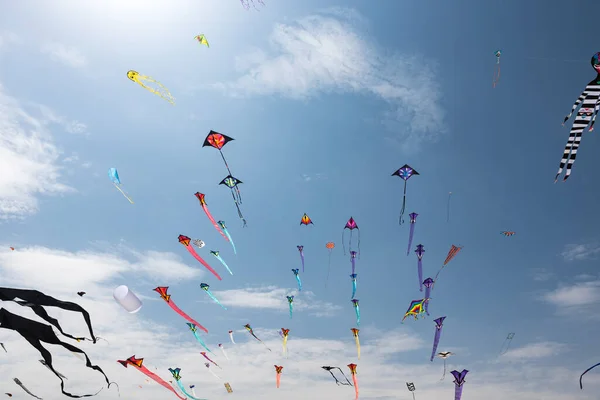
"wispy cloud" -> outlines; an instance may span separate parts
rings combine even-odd
[[[440,104],[441,93],[435,75],[435,66],[427,63],[419,55],[400,55],[380,50],[364,28],[365,22],[355,11],[339,9],[334,12],[308,16],[291,25],[277,24],[270,37],[271,51],[266,51],[258,49],[236,60],[237,67],[245,74],[233,82],[219,83],[214,85],[232,96],[277,94],[294,99],[305,99],[322,93],[345,92],[364,94],[374,96],[386,102],[389,106],[384,119],[398,121],[408,121],[410,128],[403,136],[419,141],[425,138],[433,139],[443,130],[444,113]]]
[[[595,258],[600,252],[600,244],[567,244],[564,250],[561,254],[566,261],[577,261]]]
[[[283,312],[288,312],[287,294],[296,296],[298,291],[274,286],[265,286],[261,287],[229,290],[214,292],[222,304],[234,307],[276,310]],[[322,302],[317,299],[313,292],[309,291],[302,291],[302,298],[297,297],[294,301],[294,312],[308,311],[312,315],[319,317],[326,317],[333,316],[341,307],[328,302]]]
[[[38,209],[38,195],[63,193],[75,190],[60,182],[60,175],[61,169],[59,165],[60,152],[55,145],[51,136],[45,127],[44,119],[34,117],[28,114],[15,99],[5,94],[0,84],[0,172],[0,219],[22,218],[35,213]]]
[[[552,272],[544,268],[535,268],[530,271],[530,273],[534,281],[537,281],[541,282],[550,280],[556,277],[556,275]]]
[[[48,42],[41,47],[41,52],[50,56],[52,60],[73,68],[81,68],[87,65],[87,61],[85,56],[79,52],[76,48],[67,46],[63,44],[55,42]]]
[[[48,107],[43,105],[37,105],[39,108],[45,122],[60,125],[67,133],[74,134],[88,134],[88,127],[83,123],[77,120],[72,120],[64,116],[59,115],[55,111]]]
[[[302,178],[305,182],[309,182],[315,180],[326,180],[328,176],[322,173],[316,173],[314,174],[302,174]]]
[[[554,356],[566,350],[566,345],[560,343],[547,341],[545,342],[534,343],[518,348],[511,349],[502,356],[501,360],[521,361],[544,358]]]
[[[578,311],[583,312],[587,311],[589,306],[594,306],[600,304],[600,281],[594,281],[581,282],[571,285],[565,285],[543,295],[541,299],[557,307],[559,311],[570,313]]]

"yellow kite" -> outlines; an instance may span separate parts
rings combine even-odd
[[[135,71],[131,70],[127,72],[127,77],[132,81],[138,84],[145,89],[153,93],[166,100],[170,103],[174,105],[175,104],[173,96],[170,94],[169,90],[165,87],[159,82],[148,76],[143,75]],[[155,85],[147,85],[144,82]],[[154,88],[150,86],[156,86]]]
[[[195,39],[201,44],[206,45],[209,49],[210,47],[210,46],[204,34],[200,34],[200,35],[195,36],[194,40]]]

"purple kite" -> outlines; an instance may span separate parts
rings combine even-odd
[[[419,215],[416,213],[411,213],[410,215],[409,213],[410,221],[410,228],[408,245],[407,252],[407,256],[409,255],[412,244],[413,237],[414,233],[414,229],[416,221],[416,217]]]
[[[356,229],[358,232],[358,240],[357,244],[358,250],[358,254],[360,254],[360,230],[357,224],[353,218],[354,217],[350,217],[350,218],[345,225],[342,235],[342,242],[344,251],[344,255],[346,254],[345,251],[344,234],[346,229],[350,230],[349,246],[349,250],[352,251],[352,231]]]
[[[401,210],[399,218],[399,222],[400,226],[403,222],[403,216],[405,211],[406,197],[406,193],[407,181],[414,175],[419,175],[419,173],[407,164],[406,164],[393,173],[392,176],[397,176],[404,180],[404,188],[403,201]]]
[[[416,248],[415,253],[417,254],[418,260],[418,275],[420,290],[422,293],[423,289],[423,280],[422,275],[423,277],[422,266],[422,259],[424,252],[425,252],[424,247],[422,244],[418,244]]]
[[[428,306],[430,298],[431,289],[434,283],[433,279],[429,277],[423,281],[423,285],[425,286],[425,297],[424,308],[427,315],[429,315],[428,308]]]
[[[446,316],[435,319],[434,321],[436,325],[436,329],[434,339],[432,352],[430,360],[432,363],[436,354],[438,345],[440,340],[442,328],[443,328],[443,323],[446,317]]]
[[[302,265],[303,269],[302,267],[303,274],[305,271],[305,261],[303,251],[303,245],[298,245],[297,248],[300,254]]]
[[[456,370],[451,371],[451,374],[454,376],[455,380],[454,379],[455,387],[455,400],[459,400],[461,399],[462,391],[462,387],[465,382],[465,378],[467,374],[469,371],[465,369],[463,369],[460,373]]]

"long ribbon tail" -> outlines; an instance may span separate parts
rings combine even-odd
[[[441,333],[441,329],[438,329],[436,328],[433,345],[432,352],[430,359],[431,362],[433,362],[433,360],[437,351],[438,346],[440,339]]]
[[[198,342],[202,345],[201,346],[209,352],[213,354],[214,354],[207,346],[198,333],[194,331],[193,333]]]
[[[238,201],[232,190],[232,194],[236,208],[238,213],[238,217],[239,217],[243,224],[243,228],[247,226],[247,222],[244,217],[241,211],[240,207],[241,201],[241,197],[239,201]]]
[[[298,285],[299,291],[302,291],[302,285],[300,277],[297,275],[296,274],[296,278]]]
[[[113,183],[114,185],[122,194],[131,204],[134,204],[133,200],[129,197],[127,193],[122,190],[120,186],[114,183]]]
[[[407,252],[407,256],[409,256],[412,244],[414,232],[414,223],[411,223],[410,225],[409,238]]]
[[[172,386],[171,386],[159,376],[155,374],[142,365],[142,367],[138,367],[135,365],[130,364],[143,373],[165,388],[169,390],[173,393],[181,400],[187,400],[187,398],[180,396],[175,390]]]
[[[352,273],[353,274],[355,274],[356,260],[357,259],[353,258],[351,259]]]
[[[221,263],[227,270],[230,274],[230,275],[234,275],[233,274],[232,272],[225,261],[219,256],[217,258]]]
[[[359,389],[358,382],[357,378],[355,374],[352,375],[355,391],[356,399],[358,399],[359,395]]]
[[[216,378],[220,380],[221,379],[220,376],[219,376],[213,371],[209,369],[209,370],[213,376],[217,377]]]
[[[183,311],[171,300],[170,299],[167,303],[173,310],[189,322],[195,325],[206,333],[208,333],[208,330],[199,323],[193,319]]]
[[[402,225],[403,223],[403,216],[405,211],[406,197],[406,192],[407,182],[405,179],[404,184],[403,200],[402,207],[400,212],[399,221],[399,225]]]
[[[270,351],[273,351],[269,348],[268,347],[264,342],[260,339],[252,332],[251,331],[251,335],[260,342]]]
[[[292,319],[293,309],[292,303],[291,305],[290,303],[289,308],[290,319]]]
[[[222,346],[221,348],[222,352],[226,359],[229,360],[229,359],[225,350]]]
[[[360,325],[360,311],[358,305],[355,309],[356,316],[357,320],[357,326]]]
[[[234,344],[235,345],[236,344],[233,338],[233,334],[230,334],[230,339],[233,345]]]
[[[236,254],[237,254],[236,248],[233,240],[230,234],[226,228],[224,231],[224,232],[229,240],[232,246],[235,255]]]
[[[463,385],[455,385],[455,400],[461,400],[462,392]]]
[[[200,399],[193,396],[188,393],[183,385],[180,381],[181,380],[177,380],[177,384],[179,388],[186,396],[192,400],[208,400],[206,399]]]
[[[439,380],[443,380],[445,379],[446,369],[446,359],[444,359],[444,364],[443,375],[441,379]]]
[[[418,275],[420,291],[422,292],[423,290],[423,278],[422,263],[422,259],[418,259]]]
[[[425,290],[425,298],[424,307],[425,311],[428,316],[430,315],[428,311],[428,307],[430,296],[431,287],[426,287]]]
[[[284,336],[282,343],[283,349],[283,354],[287,356],[287,338],[288,340],[287,336]]]
[[[352,281],[352,295],[351,299],[354,299],[356,292],[357,286],[356,279],[355,277]]]
[[[303,252],[300,252],[300,254],[302,265],[302,271],[304,274],[305,270],[305,260]]]
[[[279,388],[280,386],[280,380],[281,374],[277,373],[276,376],[276,388]]]
[[[357,350],[357,356],[360,361],[360,343],[358,335],[355,339]]]
[[[227,308],[221,304],[217,298],[210,292],[207,292],[208,294],[213,300],[214,301],[224,309],[227,310]]]
[[[187,245],[186,248],[191,255],[215,276],[218,280],[222,280],[222,279],[218,273],[203,259],[198,255],[191,245]]]
[[[220,228],[219,226],[209,211],[207,206],[203,204],[202,203],[202,207],[210,221],[217,230],[225,239],[225,240],[230,241]]]

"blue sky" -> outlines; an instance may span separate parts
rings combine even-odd
[[[461,1],[438,5],[404,2],[265,1],[267,5],[247,12],[238,1],[108,2],[57,1],[42,5],[27,0],[4,7],[0,17],[0,248],[0,283],[5,286],[33,288],[89,308],[99,335],[111,342],[82,346],[120,387],[122,398],[164,399],[167,391],[114,361],[136,354],[166,380],[169,367],[181,367],[184,384],[196,384],[198,397],[207,398],[352,398],[351,388],[337,387],[320,366],[357,364],[362,400],[410,399],[405,382],[415,382],[417,399],[429,400],[454,394],[450,377],[441,382],[442,362],[429,363],[436,316],[447,316],[439,349],[456,352],[447,369],[469,369],[462,399],[591,399],[600,382],[594,370],[585,377],[584,392],[578,388],[578,374],[599,361],[593,353],[600,300],[600,279],[595,267],[600,251],[596,219],[600,193],[593,185],[597,165],[592,153],[599,139],[586,133],[569,182],[552,183],[570,128],[559,124],[594,73],[588,61],[595,52],[593,1],[555,10],[542,1],[488,3]],[[409,302],[419,297],[415,255],[405,256],[409,225],[398,226],[403,182],[390,174],[407,162],[421,174],[408,181],[406,213],[418,212],[413,245],[425,244],[424,275],[434,277],[452,244],[465,246],[441,274],[432,296],[429,318],[400,322]],[[59,382],[37,361],[38,355],[16,333],[0,331],[9,352],[0,356],[0,388],[16,394],[22,391],[11,380],[16,376],[39,397],[59,398]],[[234,392],[227,395],[222,383],[207,372],[196,342],[182,320],[151,289],[167,285],[177,305],[210,330],[205,337]],[[361,229],[361,257],[357,264],[362,356],[358,361],[350,329],[356,325],[351,302],[350,263],[341,246],[342,227],[352,215]],[[229,190],[217,184],[228,174],[217,151],[201,145],[211,129],[236,138],[223,149],[234,175],[242,181],[243,210],[249,226],[242,229]],[[103,382],[69,354],[57,350],[57,370],[69,377],[67,390],[83,394],[97,391]],[[125,73],[132,69],[161,81],[177,100],[174,107],[128,80]],[[207,242],[198,252],[224,277],[219,283],[176,242],[180,233]],[[139,314],[129,315],[112,299],[113,288],[126,283],[145,303]],[[226,222],[238,249],[237,256],[211,225],[193,194],[204,192],[212,215]],[[285,297],[297,288],[291,269],[300,267],[298,244],[304,245],[307,271],[301,275],[305,291],[296,295],[294,319],[289,319]],[[135,204],[131,205],[113,188],[105,172],[115,166]],[[277,329],[290,328],[289,358],[282,357]],[[242,330],[248,322],[273,350],[270,354]],[[500,84],[492,89],[496,49],[502,49]],[[203,281],[229,309],[223,310],[199,290]],[[218,249],[235,274],[231,277],[207,251]],[[78,318],[57,312],[71,331],[84,331]],[[509,353],[497,357],[507,332],[516,332]],[[275,389],[273,364],[284,365],[281,388]],[[325,289],[329,241],[334,241],[329,285]],[[200,46],[193,37],[204,32],[212,47]],[[315,225],[298,226],[305,211]],[[216,347],[223,342],[231,360],[225,360]],[[97,399],[116,398],[114,391],[102,391]],[[446,201],[451,190],[450,222],[446,221]],[[235,330],[236,345],[229,343],[229,330]],[[504,230],[517,231],[511,238],[498,234]]]

